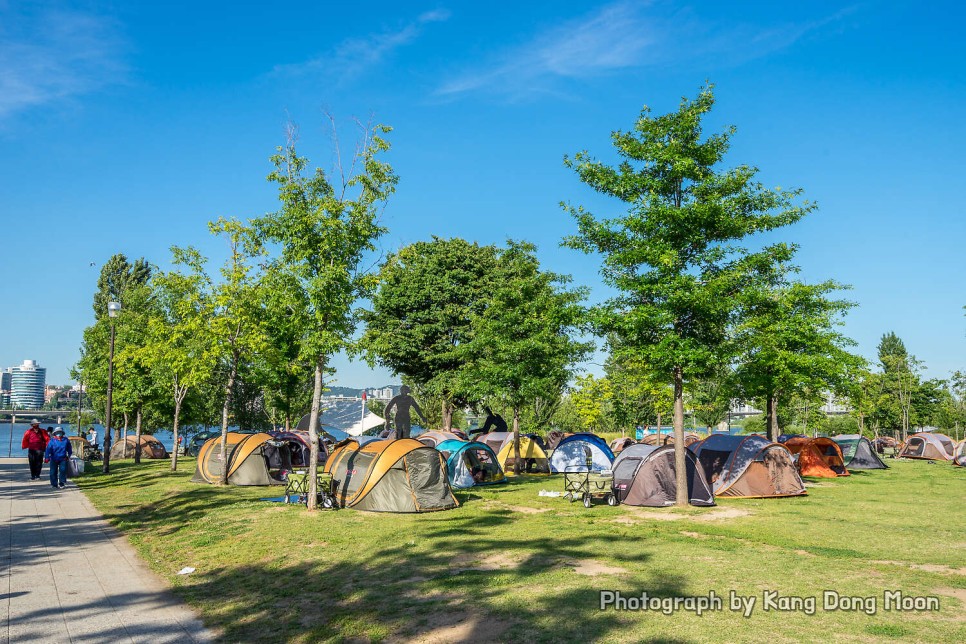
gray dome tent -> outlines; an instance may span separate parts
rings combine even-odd
[[[888,469],[887,465],[879,458],[868,439],[858,434],[843,434],[832,437],[842,450],[843,458],[846,468],[856,470]]]
[[[620,452],[613,464],[615,494],[619,502],[635,506],[660,507],[674,505],[676,501],[676,476],[674,447],[635,444],[629,446]],[[697,506],[715,506],[713,493],[708,483],[703,469],[691,451],[685,448],[689,504]]]

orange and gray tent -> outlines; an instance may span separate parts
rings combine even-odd
[[[549,474],[551,470],[547,454],[538,440],[534,436],[520,436],[519,443],[521,466],[521,471],[525,473]],[[513,437],[513,433],[507,433],[507,437],[497,451],[497,460],[504,472],[509,475],[514,474],[514,466],[516,461]],[[492,444],[487,442],[488,447]]]
[[[676,476],[674,447],[633,444],[620,452],[613,464],[614,478],[614,492],[619,502],[635,506],[660,507],[674,505],[676,501]],[[703,469],[692,452],[685,449],[688,496],[691,506],[714,506],[714,496]]]
[[[274,485],[284,484],[279,473],[292,468],[287,443],[274,441],[272,436],[266,433],[257,433],[253,434],[230,432],[227,435],[227,459],[222,458],[221,436],[215,437],[205,442],[199,451],[196,472],[190,481],[201,483],[215,483],[220,481],[226,460],[228,469],[228,484],[245,486]]]
[[[795,437],[786,440],[783,444],[793,455],[797,455],[796,462],[799,473],[803,476],[819,478],[835,478],[841,476],[849,476],[841,450],[835,441],[829,438],[821,437],[814,438],[802,437]]]
[[[143,433],[140,438],[141,452],[141,458],[154,459],[159,459],[168,458],[169,455],[166,449],[160,441],[154,437]],[[125,453],[127,458],[134,458],[135,454],[135,448],[138,444],[136,435],[129,435],[112,446],[110,454],[111,459],[118,459],[125,458]]]
[[[955,445],[951,438],[942,434],[931,432],[921,432],[910,436],[898,457],[917,459],[940,460],[954,460]]]
[[[713,434],[704,440],[689,447],[695,454],[705,473],[716,497],[735,497],[758,498],[796,496],[806,494],[805,488],[788,449],[777,443],[773,443],[758,435],[742,436],[723,434]]]
[[[887,465],[876,454],[871,442],[866,438],[858,434],[843,434],[832,437],[841,450],[845,465],[848,469],[859,470],[888,469]]]
[[[452,432],[440,431],[435,430],[422,433],[415,438],[429,447],[436,447],[443,442],[449,440],[465,440],[465,438],[461,438],[458,434]]]
[[[458,506],[449,484],[445,462],[441,453],[414,439],[378,440],[361,443],[353,437],[336,444],[323,470],[332,475],[336,488],[336,500],[340,507],[377,512],[412,513],[451,509]]]

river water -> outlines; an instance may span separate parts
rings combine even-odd
[[[30,427],[29,423],[19,423],[12,424],[8,421],[4,422],[0,421],[0,457],[22,457],[26,458],[27,452],[21,448],[21,443],[24,432]],[[170,430],[158,430],[153,434],[166,448],[170,452],[173,447],[173,436]],[[98,433],[98,442],[103,445],[104,427],[98,423],[94,425]],[[76,427],[68,425],[60,425],[68,435],[77,435]],[[44,422],[40,423],[44,428],[55,426],[51,423]],[[129,428],[129,435],[133,435],[133,430]]]

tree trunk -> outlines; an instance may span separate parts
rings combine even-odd
[[[317,509],[317,500],[318,490],[317,486],[318,460],[319,449],[318,445],[319,415],[323,385],[322,381],[323,365],[322,359],[318,359],[315,366],[313,395],[310,414],[309,431],[310,454],[308,472],[308,488],[307,509],[313,511]]]
[[[772,395],[767,398],[766,407],[766,414],[768,422],[767,432],[769,440],[773,442],[778,442],[779,432],[777,416],[777,395]]]
[[[662,413],[658,411],[656,414],[656,422],[658,435],[658,439],[660,440],[660,436],[662,421]]]
[[[180,411],[183,399],[183,397],[175,400],[175,407],[173,423],[173,439],[175,448],[171,460],[171,471],[177,471],[177,448],[176,450],[179,428]],[[224,458],[224,450],[222,454],[224,465],[223,469],[227,471],[227,459]]]
[[[128,411],[123,413],[124,421],[122,437],[123,442],[122,445],[123,458],[128,458],[128,446],[126,441],[128,428],[129,424],[129,415]]]
[[[676,366],[673,370],[674,402],[673,415],[674,449],[676,489],[676,507],[687,507],[689,499],[687,481],[684,430],[683,376],[683,369]]]
[[[452,422],[453,408],[452,404],[445,400],[442,403],[442,430],[448,432],[452,432]]]
[[[291,421],[290,417],[286,414],[284,426],[286,432],[290,432],[291,430]]]
[[[228,468],[229,460],[227,456],[227,441],[229,408],[231,395],[236,377],[237,365],[237,360],[233,360],[225,390],[225,397],[222,412],[221,437],[221,453],[224,465],[221,475],[220,485],[228,485]]]
[[[520,445],[519,422],[519,408],[515,405],[513,408],[513,429],[514,451],[514,474],[518,476],[521,472]]]
[[[140,464],[141,460],[141,445],[142,423],[143,414],[142,413],[142,408],[139,406],[136,413],[136,426],[135,430],[136,434],[136,440],[134,450],[134,460],[135,464]]]

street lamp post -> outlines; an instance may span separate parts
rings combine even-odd
[[[103,473],[108,474],[110,470],[111,430],[113,376],[113,366],[115,339],[115,325],[114,318],[116,318],[121,309],[121,304],[118,302],[108,302],[108,312],[110,320],[110,337],[108,370],[106,422],[104,441],[103,466]]]

